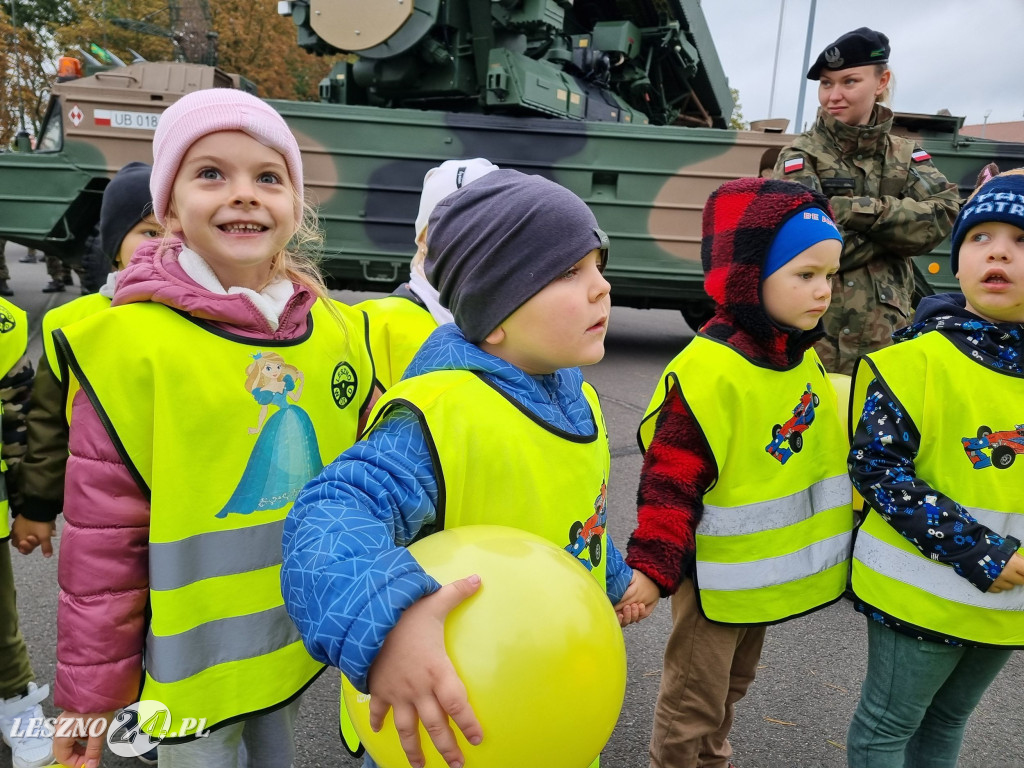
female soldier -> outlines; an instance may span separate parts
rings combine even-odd
[[[799,182],[828,196],[845,241],[831,306],[824,318],[825,336],[815,346],[828,371],[851,374],[857,357],[890,344],[891,333],[909,324],[914,278],[910,257],[928,252],[948,235],[960,206],[958,191],[931,162],[930,155],[909,139],[892,135],[893,112],[881,102],[888,102],[893,76],[887,65],[890,52],[888,37],[865,26],[842,36],[824,49],[806,75],[808,79],[818,81],[819,112],[814,126],[781,152],[774,170],[775,177]]]

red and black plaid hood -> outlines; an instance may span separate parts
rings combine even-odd
[[[796,361],[812,343],[823,335],[821,323],[812,331],[803,331],[779,326],[765,312],[761,298],[762,268],[770,245],[781,225],[794,214],[808,208],[819,208],[832,215],[828,200],[821,194],[794,182],[761,178],[744,178],[725,183],[710,196],[704,208],[701,253],[702,264],[705,274],[705,291],[716,305],[715,316],[700,329],[702,333],[732,344],[749,357],[785,367]]]

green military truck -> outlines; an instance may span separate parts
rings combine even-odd
[[[699,259],[701,212],[707,196],[726,179],[757,175],[793,137],[782,132],[728,129],[733,100],[697,0],[389,0],[289,0],[278,7],[295,22],[298,43],[314,53],[348,53],[321,84],[319,102],[270,101],[296,133],[303,155],[306,188],[325,228],[325,271],[333,287],[388,291],[406,279],[421,184],[425,171],[447,159],[483,156],[498,165],[547,176],[582,196],[611,237],[613,255],[607,271],[615,304],[678,309],[693,323],[708,311]],[[0,236],[75,261],[96,221],[103,187],[117,169],[130,160],[151,161],[150,141],[163,108],[187,92],[208,87],[251,87],[243,79],[210,66],[173,62],[141,62],[55,85],[35,149],[0,154]],[[983,165],[994,160],[1003,170],[1024,165],[1024,144],[990,142],[958,134],[962,118],[901,114],[898,129],[917,138],[943,172],[967,193]],[[937,290],[956,286],[948,267],[948,249],[919,258],[919,268]]]

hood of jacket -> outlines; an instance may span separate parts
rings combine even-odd
[[[294,292],[280,315],[278,328],[273,331],[267,319],[249,298],[242,294],[218,294],[203,288],[190,278],[178,262],[178,256],[183,246],[181,241],[173,239],[166,242],[150,241],[136,251],[130,262],[119,274],[111,306],[148,301],[159,303],[212,323],[219,328],[236,334],[267,339],[291,339],[305,333],[310,310],[317,298],[315,294],[304,286],[296,284]]]
[[[759,178],[748,178],[726,183],[710,196],[704,209],[701,255],[705,276],[705,291],[715,304],[715,314],[701,329],[701,333],[728,343],[754,362],[784,369],[799,361],[806,350],[824,333],[821,321],[810,332],[778,325],[765,311],[761,294],[763,266],[770,244],[781,225],[797,212],[810,208],[819,208],[832,215],[827,198],[815,191],[793,182]]]
[[[923,298],[911,325],[892,334],[896,344],[933,331],[939,331],[964,353],[977,359],[989,368],[1002,372],[1024,374],[1024,323],[996,323],[983,319],[967,310],[965,297],[959,293],[948,293]]]
[[[561,369],[551,374],[533,376],[503,359],[492,355],[466,340],[464,333],[453,323],[438,327],[426,340],[411,362],[403,378],[441,370],[468,370],[482,374],[516,402],[525,407],[535,416],[555,428],[578,435],[592,435],[595,427],[590,407],[581,389],[583,377],[579,368]]]

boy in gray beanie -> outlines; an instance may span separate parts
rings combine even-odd
[[[480,579],[471,577],[443,586],[428,576],[403,546],[433,530],[475,524],[501,524],[534,532],[565,548],[600,581],[624,625],[650,615],[635,596],[645,577],[626,566],[607,533],[608,444],[598,398],[576,366],[600,361],[610,309],[609,286],[602,273],[607,256],[608,241],[582,199],[553,182],[511,170],[496,170],[441,200],[429,219],[426,271],[456,320],[434,331],[411,362],[407,375],[380,400],[366,438],[345,452],[301,492],[285,524],[282,581],[288,611],[314,657],[340,668],[358,690],[371,693],[371,716],[393,708],[421,719],[447,763],[464,762],[448,722],[449,711],[470,744],[485,738],[443,647],[443,616],[478,588]],[[439,691],[462,689],[462,700],[449,710],[417,711],[416,701],[447,700]],[[423,764],[418,748],[408,748],[410,763]],[[426,614],[441,620],[423,622]]]

